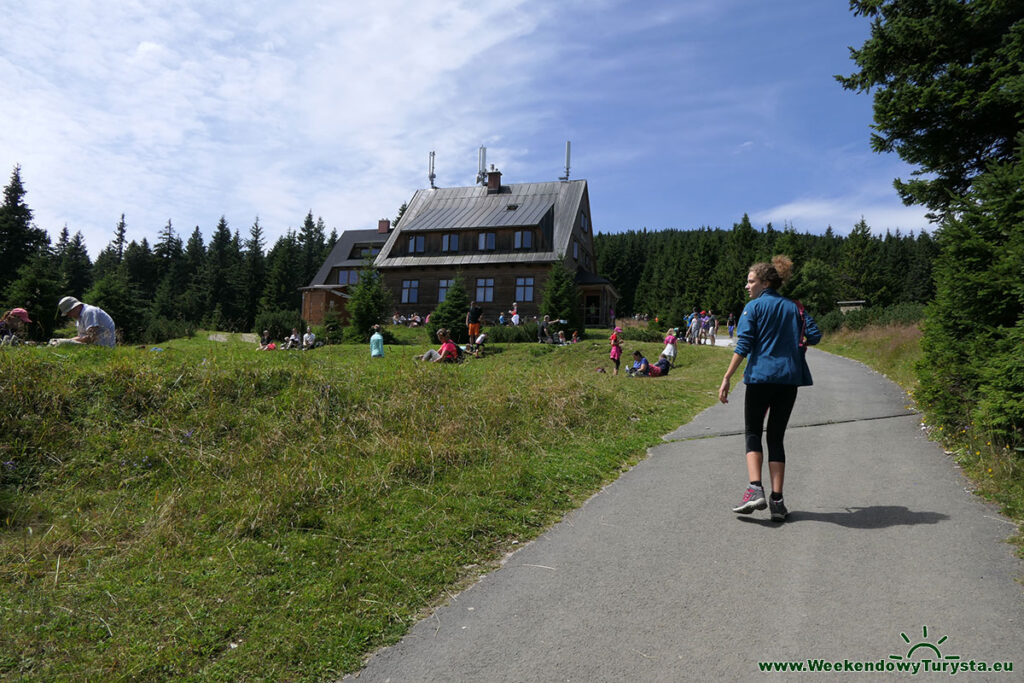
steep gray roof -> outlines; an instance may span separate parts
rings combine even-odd
[[[523,262],[541,263],[554,261],[567,251],[573,226],[586,194],[587,180],[502,185],[500,193],[489,194],[485,186],[476,186],[417,190],[400,221],[377,257],[375,265],[380,268],[420,265],[456,265]],[[411,256],[389,257],[392,249],[398,242],[402,233],[450,230],[528,226],[537,226],[548,212],[553,213],[553,251],[516,254],[471,254],[436,256]]]
[[[371,244],[377,246],[383,245],[390,234],[380,233],[376,230],[348,230],[341,234],[324,263],[309,284],[311,286],[329,284],[325,281],[333,268],[338,267],[354,268],[360,267],[364,264],[364,260],[360,258],[353,259],[349,258],[353,248],[357,244]]]

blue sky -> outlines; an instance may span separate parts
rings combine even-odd
[[[853,71],[847,47],[862,45],[870,27],[840,0],[694,0],[638,3],[613,0],[435,2],[384,0],[372,2],[222,2],[174,1],[70,2],[0,0],[0,169],[4,185],[18,163],[37,225],[56,235],[64,225],[83,234],[93,256],[109,242],[120,214],[125,213],[129,239],[154,238],[169,218],[186,237],[197,224],[207,238],[221,215],[245,237],[257,215],[270,244],[290,227],[298,227],[309,209],[336,230],[373,228],[427,182],[428,153],[435,150],[438,186],[472,185],[481,144],[508,183],[556,180],[564,171],[564,141],[572,140],[572,178],[587,178],[596,230],[729,227],[748,212],[756,227],[791,225],[800,232],[847,231],[863,216],[874,231],[926,229],[923,209],[903,206],[891,184],[911,171],[897,157],[870,152],[871,97],[842,90],[832,76]]]

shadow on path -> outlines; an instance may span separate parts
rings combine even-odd
[[[934,524],[950,518],[946,514],[932,512],[915,512],[903,506],[872,506],[861,508],[847,508],[842,512],[814,512],[798,510],[791,511],[785,523],[790,524],[795,522],[812,521],[826,522],[849,528],[864,529],[877,529],[898,526],[910,526],[922,524]],[[738,517],[739,521],[767,526],[780,526],[780,524],[764,518]]]

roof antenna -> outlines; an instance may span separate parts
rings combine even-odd
[[[431,189],[436,189],[435,182],[436,176],[434,168],[435,168],[435,152],[431,151],[429,154],[428,179],[429,179]]]
[[[478,172],[476,182],[481,185],[486,184],[487,180],[486,167],[486,146],[480,146],[478,153]]]
[[[565,175],[558,180],[564,181],[568,181],[570,176],[570,162],[571,142],[567,140],[566,144],[565,161]]]

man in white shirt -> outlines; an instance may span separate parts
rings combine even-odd
[[[77,336],[69,340],[76,343],[100,345],[113,348],[116,344],[115,325],[111,317],[104,311],[98,307],[85,304],[70,296],[66,296],[60,300],[58,308],[61,314],[76,320]]]
[[[303,349],[306,350],[314,348],[315,340],[315,336],[310,326],[307,331],[303,337],[302,346]]]

